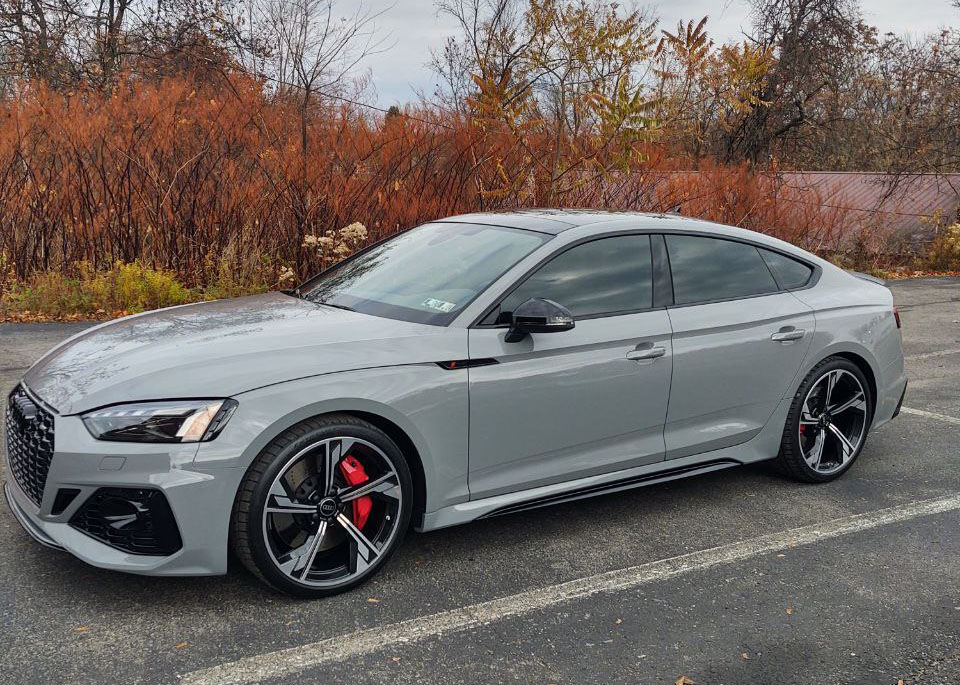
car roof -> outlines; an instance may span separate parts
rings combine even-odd
[[[529,230],[556,235],[564,231],[589,224],[599,224],[628,219],[644,219],[647,226],[651,226],[654,221],[669,220],[700,221],[691,218],[673,214],[651,213],[628,211],[611,211],[587,209],[526,209],[509,211],[475,213],[452,216],[437,221],[447,223],[467,223],[489,225]]]
[[[650,213],[631,211],[613,211],[586,209],[524,209],[510,211],[484,212],[459,215],[437,220],[442,223],[465,223],[523,229],[556,236],[567,230],[589,225],[598,227],[609,226],[612,231],[625,228],[669,232],[690,232],[696,234],[710,234],[728,239],[742,240],[784,252],[798,258],[824,266],[830,264],[814,254],[770,235],[751,230],[678,214]]]

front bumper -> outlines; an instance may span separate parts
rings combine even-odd
[[[8,483],[4,483],[3,490],[5,499],[7,504],[15,518],[25,531],[37,542],[52,549],[63,550],[63,547],[45,533],[42,528],[35,524],[28,514],[22,509],[17,501],[12,497],[11,492],[12,488]]]
[[[94,566],[120,571],[150,575],[209,575],[226,573],[229,521],[234,497],[244,472],[242,468],[195,468],[193,461],[198,445],[179,445],[112,443],[93,440],[77,416],[55,415],[54,451],[39,508],[27,495],[15,479],[7,462],[4,494],[13,515],[29,535],[45,546],[66,551]],[[140,488],[162,492],[173,514],[182,542],[180,549],[167,557],[130,553],[93,537],[70,524],[72,518],[99,488]],[[79,491],[67,507],[54,513],[54,503],[61,488]]]

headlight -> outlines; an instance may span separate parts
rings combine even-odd
[[[89,412],[81,416],[86,427],[93,437],[100,440],[131,442],[192,442],[212,440],[223,428],[237,407],[237,401],[227,400],[166,401],[135,403],[106,407]]]

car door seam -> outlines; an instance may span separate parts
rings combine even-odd
[[[662,431],[661,435],[663,443],[663,461],[667,461],[666,429],[669,422],[673,388],[673,383],[676,363],[675,360],[675,344],[674,340],[675,332],[669,306],[666,310],[667,314],[667,320],[670,327],[670,376],[668,386],[668,391],[666,406],[666,410],[663,418]]]
[[[818,324],[817,312],[816,309],[792,292],[788,291],[792,297],[809,310],[811,316],[813,320],[813,329],[810,333],[810,338],[803,356],[797,370],[782,399],[792,399],[799,384],[799,379],[803,377],[807,368],[807,363],[814,346]]]

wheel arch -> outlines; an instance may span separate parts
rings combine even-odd
[[[396,443],[409,466],[414,486],[413,510],[411,521],[418,526],[426,509],[428,488],[424,460],[430,458],[417,443],[426,440],[407,419],[388,406],[362,399],[340,399],[314,403],[287,413],[276,419],[265,429],[250,435],[251,440],[247,444],[242,457],[238,460],[245,474],[252,468],[258,455],[276,438],[293,427],[312,419],[340,415],[364,420],[380,430]]]
[[[878,400],[878,376],[876,362],[869,350],[848,344],[837,344],[819,351],[815,356],[811,356],[808,361],[802,368],[802,372],[798,374],[792,387],[790,397],[794,394],[813,369],[819,364],[828,358],[837,357],[845,359],[857,366],[867,379],[871,398],[871,412],[875,413]]]
[[[426,500],[427,488],[425,474],[421,455],[415,443],[400,426],[384,416],[372,412],[356,410],[347,410],[320,415],[345,414],[364,420],[378,428],[394,441],[400,449],[409,466],[414,486],[414,497],[413,510],[411,518],[413,525],[419,526],[426,507]]]
[[[862,356],[854,352],[848,351],[842,351],[829,355],[846,359],[859,368],[866,378],[869,386],[871,406],[871,416],[875,414],[878,398],[878,389],[876,375],[870,363]]]

